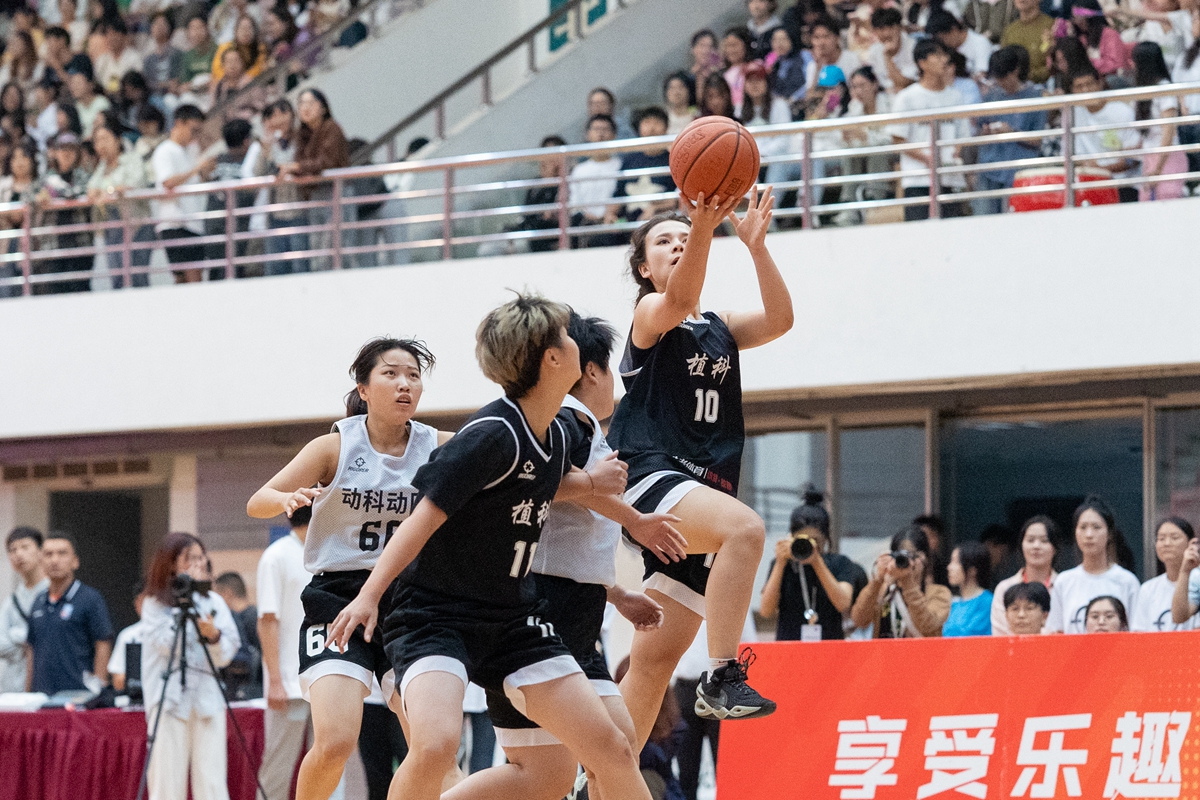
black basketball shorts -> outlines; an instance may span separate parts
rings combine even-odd
[[[522,608],[500,608],[406,584],[397,591],[384,627],[385,650],[393,668],[402,703],[409,684],[422,673],[445,672],[459,677],[465,686],[469,680],[484,688],[489,698],[489,715],[497,731],[497,739],[504,747],[558,744],[558,740],[524,716],[524,688],[581,672],[579,665],[544,616],[544,603],[536,602]]]
[[[644,573],[643,589],[653,590],[678,602],[703,618],[705,614],[705,595],[708,577],[715,554],[698,554],[690,555],[678,562],[663,563],[653,554],[643,549]],[[633,483],[626,491],[624,500],[641,513],[669,513],[691,490],[704,486],[689,475],[676,472],[658,472]]]
[[[567,578],[534,574],[539,599],[545,603],[543,619],[551,624],[600,695],[620,695],[610,674],[600,639],[607,599],[607,589],[602,585],[580,583]]]
[[[340,652],[328,642],[328,629],[338,615],[357,595],[370,574],[369,570],[320,573],[314,576],[301,595],[305,616],[300,632],[299,675],[303,697],[308,700],[311,684],[324,675],[344,675],[360,681],[368,694],[377,679],[386,697],[390,696],[394,683],[383,645],[383,636],[378,624],[370,642],[365,641],[361,628],[353,633],[344,651]],[[390,602],[394,584],[385,593],[381,601],[378,620],[382,620]]]

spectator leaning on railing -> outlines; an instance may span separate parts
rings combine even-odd
[[[988,76],[995,84],[983,98],[984,102],[1030,99],[1041,96],[1040,88],[1028,83],[1018,45],[1008,45],[995,52],[989,61]],[[980,117],[977,121],[980,133],[995,134],[1042,131],[1047,128],[1047,114],[1043,111],[1024,112]],[[978,164],[1004,162],[1035,158],[1039,155],[1041,141],[1037,139],[1024,140],[981,145],[978,152]],[[980,172],[976,177],[978,190],[982,191],[1012,188],[1017,168],[1007,168]],[[973,214],[977,216],[1002,212],[1006,204],[1005,198],[980,198],[972,201]]]
[[[144,223],[149,211],[145,201],[129,202],[122,198],[126,191],[144,188],[148,185],[145,162],[134,151],[124,151],[120,133],[105,126],[98,126],[92,135],[98,158],[97,168],[88,181],[87,192],[89,199],[93,201],[96,221],[118,222],[122,220],[122,207],[128,203],[126,210],[130,218],[137,221],[129,226],[132,243],[146,243],[155,241],[154,226]],[[124,255],[120,247],[126,236],[125,226],[117,226],[104,229],[104,240],[109,271],[114,289],[121,289],[123,284]],[[152,250],[148,248],[130,251],[130,266],[134,268],[146,268],[150,262]],[[133,274],[131,284],[135,287],[149,286],[149,275]]]
[[[201,176],[207,176],[216,166],[212,159],[198,161],[188,148],[197,137],[204,122],[204,114],[196,106],[184,105],[176,109],[170,135],[155,149],[152,159],[152,167],[158,190],[172,190],[187,185],[199,183]],[[172,265],[203,261],[205,255],[204,245],[190,244],[189,240],[204,235],[203,222],[195,216],[204,210],[205,200],[204,194],[193,193],[179,196],[168,195],[150,203],[159,239],[164,242],[168,260]],[[200,265],[174,271],[176,283],[199,282],[202,276]]]
[[[327,170],[350,166],[350,155],[347,140],[341,126],[333,119],[328,101],[324,94],[315,88],[307,88],[298,95],[297,108],[300,125],[296,147],[296,161],[280,166],[279,175],[283,178],[316,176]],[[333,194],[331,185],[327,183],[302,187],[300,194],[306,199],[331,204]],[[315,225],[328,226],[332,218],[332,210],[330,204],[309,209],[309,223]],[[313,249],[331,249],[334,235],[328,230],[318,230],[309,235]],[[321,256],[312,259],[311,268],[315,271],[330,269],[332,262],[330,256]]]

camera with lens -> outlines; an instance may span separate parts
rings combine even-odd
[[[192,609],[194,605],[192,597],[193,593],[208,594],[212,588],[212,581],[195,579],[187,573],[181,573],[172,578],[171,589],[175,607],[182,609]]]
[[[817,549],[817,543],[815,538],[811,534],[812,528],[804,528],[793,533],[791,537],[790,549],[791,557],[799,562],[807,559],[812,556]]]
[[[914,554],[907,550],[898,550],[890,553],[891,556],[897,568],[902,569],[906,569],[911,565],[915,558]]]

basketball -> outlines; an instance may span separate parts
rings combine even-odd
[[[684,197],[694,202],[700,192],[707,198],[717,195],[723,199],[746,194],[757,180],[760,164],[758,147],[752,135],[738,121],[720,116],[706,116],[693,121],[678,134],[670,151],[669,164],[672,177]]]

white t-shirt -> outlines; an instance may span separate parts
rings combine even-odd
[[[569,196],[572,213],[581,212],[596,218],[602,218],[617,189],[617,177],[621,169],[621,159],[615,156],[603,161],[588,159],[577,164],[571,171]]]
[[[1164,119],[1167,111],[1174,111],[1178,115],[1180,107],[1179,98],[1174,95],[1158,96],[1151,100],[1150,119]],[[1163,127],[1156,127],[1142,128],[1142,146],[1147,148],[1163,146]],[[1169,144],[1174,145],[1179,144],[1177,131]],[[1160,158],[1160,156],[1142,156],[1143,160]],[[1170,81],[1163,79],[1158,85],[1168,85]]]
[[[841,54],[835,63],[843,72],[848,83],[851,74],[863,65],[861,58],[851,50],[843,48]],[[815,87],[821,68],[814,60],[806,63],[806,85],[809,88]]]
[[[890,94],[894,94],[897,90],[891,78],[887,64],[888,60],[882,42],[874,42],[866,53],[866,64],[871,66],[884,89]],[[906,33],[901,33],[901,44],[899,50],[892,60],[899,72],[905,77],[915,82],[919,79],[919,71],[913,56],[913,52],[916,40]]]
[[[1141,135],[1139,129],[1122,128],[1080,133],[1075,136],[1076,155],[1087,155],[1132,150],[1140,148]],[[1125,102],[1112,101],[1095,113],[1082,106],[1075,107],[1075,127],[1109,125],[1125,125],[1135,120],[1134,108]],[[1117,159],[1103,159],[1080,162],[1079,166],[1109,168],[1124,156]],[[1136,168],[1113,174],[1114,178],[1129,177],[1136,174]]]
[[[106,668],[110,674],[118,674],[123,675],[127,674],[126,649],[127,644],[140,644],[142,640],[142,623],[141,620],[121,630],[116,637],[111,655]]]
[[[204,211],[207,202],[204,194],[190,194],[151,202],[152,214],[157,221],[156,230],[160,233],[167,230],[184,228],[198,235],[204,235],[203,221],[194,218],[183,221],[186,216],[193,216]],[[197,161],[195,155],[169,138],[158,145],[151,158],[153,173],[156,177],[156,189],[164,189],[164,180],[190,171],[196,167]],[[193,185],[200,182],[199,176],[193,175],[181,186]]]
[[[304,568],[304,546],[294,532],[273,542],[264,552],[257,567],[257,607],[259,618],[267,614],[273,614],[279,621],[280,673],[289,699],[300,699],[302,695],[298,676],[299,668],[299,639],[304,613],[300,595],[313,576]],[[264,661],[264,685],[269,679]]]
[[[916,82],[896,94],[892,109],[894,113],[913,112],[963,105],[964,101],[960,92],[950,87],[935,92]],[[930,143],[930,124],[899,123],[888,126],[888,133],[909,143]],[[901,178],[902,187],[930,187],[929,167],[906,152],[901,154],[900,167],[902,171],[921,170],[924,174]],[[942,121],[939,128],[939,138],[945,139],[969,136],[969,126],[965,119]],[[947,175],[942,177],[942,187],[960,188],[965,187],[965,180],[962,175]],[[941,147],[941,163],[946,164],[951,162],[954,152],[954,146]]]
[[[1175,587],[1165,573],[1147,581],[1140,587],[1135,600],[1135,611],[1131,615],[1129,621],[1131,631],[1157,632],[1193,630],[1200,626],[1200,615],[1194,615],[1183,624],[1177,625],[1173,623],[1171,610]]]
[[[958,48],[958,52],[965,56],[967,70],[972,75],[987,72],[990,58],[995,49],[993,42],[985,36],[968,28],[966,41]]]
[[[1178,83],[1193,83],[1200,82],[1200,57],[1196,58],[1189,67],[1186,63],[1186,51],[1174,65],[1172,73],[1172,81]],[[1188,115],[1200,113],[1200,94],[1191,94],[1182,98]]]
[[[1101,596],[1114,596],[1123,603],[1129,616],[1136,614],[1136,598],[1141,585],[1134,575],[1115,563],[1104,573],[1097,575],[1086,572],[1081,565],[1060,574],[1051,591],[1051,611],[1046,627],[1049,632],[1085,633],[1085,608],[1091,600]]]

